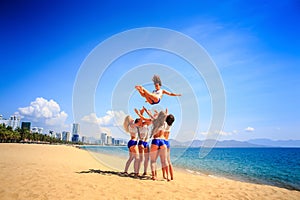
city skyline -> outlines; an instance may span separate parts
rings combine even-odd
[[[125,145],[126,141],[126,138],[116,138],[111,135],[107,135],[107,133],[99,133],[94,137],[89,137],[85,135],[80,132],[80,124],[76,123],[72,123],[72,130],[70,129],[69,131],[65,130],[54,131],[49,129],[46,133],[44,132],[43,131],[44,127],[40,127],[32,126],[31,124],[32,122],[27,121],[25,122],[20,120],[20,118],[15,115],[11,115],[8,119],[4,117],[0,113],[0,125],[5,124],[6,127],[10,126],[14,131],[18,128],[23,128],[26,126],[27,129],[30,129],[30,133],[35,133],[47,135],[63,141],[74,142],[81,142],[85,144],[111,145]],[[76,141],[72,141],[72,137],[75,135],[79,136],[78,137]]]
[[[195,139],[205,139],[212,116],[211,94],[208,90],[204,77],[196,73],[192,66],[185,60],[171,53],[150,49],[131,52],[116,59],[100,77],[95,93],[95,112],[83,117],[81,122],[75,120],[73,110],[73,93],[76,79],[84,62],[95,48],[111,37],[128,30],[146,27],[160,27],[176,31],[189,37],[202,46],[216,65],[224,84],[226,99],[226,115],[223,129],[219,131],[221,140],[232,139],[243,141],[258,138],[266,138],[276,140],[300,139],[300,135],[297,126],[300,122],[299,65],[300,29],[297,25],[300,18],[299,2],[291,0],[283,2],[263,1],[252,1],[251,3],[226,1],[222,2],[212,1],[163,2],[155,1],[142,3],[137,1],[129,2],[78,1],[74,2],[64,1],[57,2],[45,1],[38,2],[29,0],[25,2],[17,1],[4,1],[0,3],[0,22],[2,29],[0,37],[1,47],[0,64],[1,68],[0,83],[1,94],[0,103],[0,113],[5,116],[20,115],[22,120],[31,121],[37,127],[44,127],[44,130],[72,130],[72,123],[87,123],[93,129],[85,134],[90,137],[103,132],[115,135],[119,138],[129,137],[122,129],[122,120],[128,114],[135,116],[133,109],[142,107],[162,109],[166,107],[177,117],[170,137],[175,139],[178,134],[185,136],[193,135]],[[182,97],[164,97],[157,108],[145,103],[134,88],[135,84],[140,84],[151,90],[153,86],[150,80],[155,72],[162,77],[163,87],[177,93],[183,93]],[[192,118],[182,118],[181,106],[186,105],[189,113],[199,116],[195,123],[198,128],[190,129]],[[115,101],[128,94],[126,108],[116,109]],[[199,110],[198,115],[188,100],[195,97]],[[98,63],[105,58],[99,57]],[[186,91],[193,91],[192,95]],[[116,95],[115,90],[121,93]]]

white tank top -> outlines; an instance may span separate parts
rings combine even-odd
[[[148,127],[149,126],[145,125],[142,127],[138,127],[140,136],[140,139],[145,139],[148,135]]]
[[[165,132],[170,132],[171,130],[171,126],[168,125],[167,122],[164,122],[164,125],[159,128],[159,130],[161,130]]]
[[[157,95],[161,100],[163,94],[163,90],[161,89],[157,90],[155,90],[154,89],[153,94]]]
[[[137,137],[137,132],[138,134],[136,126],[134,124],[130,123],[128,126],[128,129],[131,136],[136,137]]]

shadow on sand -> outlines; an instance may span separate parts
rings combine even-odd
[[[89,169],[88,171],[84,171],[78,172],[76,172],[80,174],[89,173],[95,173],[103,175],[108,175],[108,176],[112,175],[116,175],[117,176],[130,178],[144,180],[152,180],[150,176],[134,176],[134,173],[128,174],[123,172],[109,171],[105,171],[98,169]]]

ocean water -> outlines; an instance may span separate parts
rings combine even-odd
[[[300,148],[213,148],[206,157],[202,158],[199,157],[200,148],[171,148],[171,159],[174,166],[180,168],[185,169],[193,173],[205,174],[212,176],[223,177],[248,182],[271,185],[289,189],[300,190]],[[100,153],[123,157],[128,157],[128,152],[127,147],[110,147],[88,146],[82,147],[87,150],[95,153],[99,152]]]

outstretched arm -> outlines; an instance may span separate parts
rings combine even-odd
[[[138,109],[135,108],[134,110],[137,115],[143,120],[152,120],[148,118],[146,118],[142,115],[139,113]]]
[[[170,92],[166,90],[163,90],[163,94],[166,94],[170,96],[181,96],[181,94],[178,94]]]
[[[154,117],[151,112],[152,111],[150,111],[144,107],[143,108],[148,115],[149,115],[151,119],[154,119]]]

